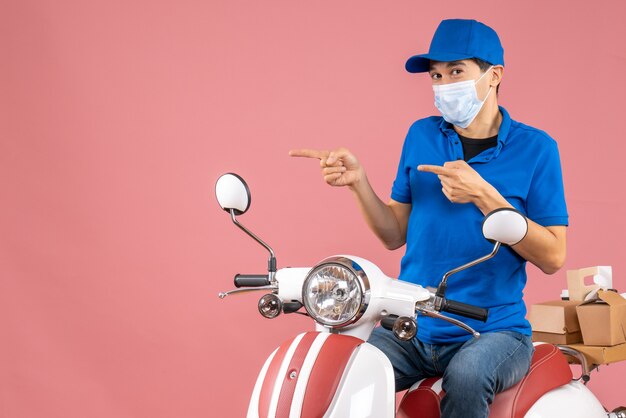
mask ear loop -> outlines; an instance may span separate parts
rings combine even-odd
[[[486,70],[484,74],[480,76],[478,80],[474,83],[474,86],[492,69],[495,67],[492,65]],[[489,96],[493,87],[494,86],[490,86],[490,88],[487,94],[483,100],[482,101],[481,108]]]
[[[490,70],[494,68],[493,64],[492,66],[491,66],[479,77],[480,78],[476,80],[474,84],[477,84]]]
[[[491,91],[492,91],[493,87],[494,86],[490,86],[490,88],[487,95],[485,97],[482,102],[483,105],[489,96]]]

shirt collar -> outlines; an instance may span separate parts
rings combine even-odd
[[[507,143],[511,126],[511,119],[506,109],[499,105],[499,109],[502,115],[502,119],[498,134],[498,143],[493,151],[493,155],[489,159],[497,157],[501,151],[502,147]],[[448,139],[450,141],[458,140],[458,135],[451,124],[442,118],[440,124],[440,129]]]

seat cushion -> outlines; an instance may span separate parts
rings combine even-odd
[[[440,401],[445,394],[441,388],[442,380],[441,376],[424,379],[415,383],[405,394],[398,408],[396,415],[397,418],[440,418]]]
[[[489,418],[522,418],[534,403],[546,392],[570,382],[572,378],[572,372],[564,356],[556,346],[549,344],[541,344],[536,346],[529,371],[523,379],[515,385],[501,393],[497,394],[490,408]],[[397,417],[408,418],[440,418],[440,410],[439,403],[445,394],[441,388],[441,376],[420,380],[410,388],[404,396],[398,408]]]
[[[535,346],[535,350],[529,371],[523,379],[516,385],[498,394],[491,405],[489,418],[522,418],[538,399],[546,393],[560,386],[568,384],[573,377],[570,367],[565,357],[557,347],[551,344],[540,344]]]

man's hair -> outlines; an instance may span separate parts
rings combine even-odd
[[[481,59],[477,58],[471,58],[468,60],[472,61],[479,66],[479,68],[483,73],[487,71],[492,65],[492,64]],[[499,83],[496,88],[496,94],[498,94],[500,85],[502,83]]]

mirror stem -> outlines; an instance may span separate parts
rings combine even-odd
[[[234,209],[230,209],[231,219],[235,225],[239,227],[243,231],[262,246],[267,249],[270,254],[268,261],[268,267],[269,279],[270,283],[274,283],[274,276],[276,272],[276,259],[275,254],[272,248],[256,235],[241,224],[240,224],[236,218],[235,211]]]
[[[441,307],[442,300],[445,296],[447,285],[447,279],[452,275],[488,260],[494,257],[498,251],[501,245],[501,242],[496,242],[493,249],[491,253],[452,270],[447,272],[443,277],[441,282],[437,288],[435,304],[438,311]]]

